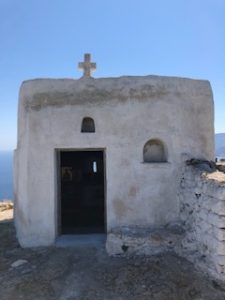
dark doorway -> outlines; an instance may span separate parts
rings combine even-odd
[[[95,233],[103,233],[105,230],[105,217],[104,184],[104,151],[60,151],[60,172],[61,200],[61,234],[72,234]]]

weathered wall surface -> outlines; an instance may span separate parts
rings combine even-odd
[[[181,241],[183,238],[183,228],[179,222],[175,223],[173,222],[160,227],[153,227],[145,228],[138,226],[133,226],[118,228],[114,229],[107,234],[106,248],[109,255],[153,255],[164,252],[173,251],[176,249],[180,249]]]
[[[179,219],[180,200],[177,194],[179,187],[181,170],[183,165],[182,154],[186,153],[193,157],[208,159],[214,158],[213,103],[211,89],[208,81],[199,81],[187,79],[150,76],[144,77],[130,77],[99,79],[61,80],[34,80],[23,83],[20,93],[18,132],[18,145],[16,153],[15,169],[17,174],[15,197],[16,207],[15,213],[17,232],[20,243],[24,246],[36,246],[53,244],[57,235],[57,178],[56,149],[81,149],[98,148],[105,149],[106,159],[106,199],[107,231],[111,232],[114,228],[137,225],[143,228],[162,226]],[[143,163],[143,146],[151,138],[156,138],[164,141],[168,154],[168,163]],[[95,119],[96,133],[80,133],[83,116]]]
[[[180,197],[181,203],[181,220],[183,223],[185,234],[181,244],[181,248],[176,250],[182,255],[186,257],[204,270],[223,280],[225,279],[225,174],[219,172],[215,172],[211,174],[203,173],[195,167],[189,166],[184,169],[181,181]]]

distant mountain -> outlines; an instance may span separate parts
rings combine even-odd
[[[215,145],[216,155],[217,157],[221,157],[225,158],[225,133],[218,133],[220,134],[215,134]]]

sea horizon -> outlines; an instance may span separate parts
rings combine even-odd
[[[13,150],[1,150],[0,153],[0,201],[7,200],[13,200]]]

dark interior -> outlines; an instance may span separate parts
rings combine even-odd
[[[105,215],[104,202],[104,166],[103,151],[60,151],[61,172],[60,176],[61,184],[61,234],[72,234],[95,233],[104,233],[104,219]]]

